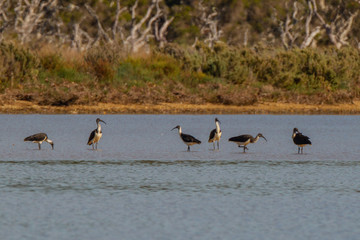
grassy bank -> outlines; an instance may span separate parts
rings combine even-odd
[[[0,113],[11,114],[25,114],[29,113],[46,114],[309,114],[331,114],[354,115],[360,115],[360,101],[356,101],[351,104],[314,104],[305,104],[283,103],[266,102],[245,106],[241,106],[214,104],[187,104],[171,103],[149,104],[124,104],[102,103],[95,105],[81,105],[59,106],[49,106],[39,105],[26,101],[17,101],[11,104],[5,104],[0,106]]]
[[[125,56],[120,49],[103,46],[84,53],[63,49],[57,49],[50,46],[44,46],[36,51],[31,51],[13,44],[3,43],[0,46],[0,73],[2,105],[22,101],[41,106],[70,106],[93,105],[99,103],[126,104],[145,104],[150,105],[166,103],[209,104],[239,106],[248,106],[265,102],[274,102],[317,105],[324,104],[352,103],[359,97],[360,87],[360,59],[358,50],[351,48],[343,48],[339,50],[331,48],[302,50],[298,49],[287,51],[281,49],[255,48],[251,49],[230,47],[222,44],[218,45],[212,50],[203,45],[199,45],[193,48],[169,45],[162,49],[152,49],[151,54]]]

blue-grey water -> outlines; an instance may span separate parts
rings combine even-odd
[[[0,239],[159,239],[360,239],[360,116],[236,115],[218,115],[223,133],[219,151],[212,151],[212,144],[206,143],[210,132],[215,126],[214,115],[1,115],[0,158]],[[255,144],[249,145],[249,151],[245,154],[233,143],[226,141],[230,137],[247,133],[256,135],[260,131],[269,141],[260,140]],[[108,124],[103,125],[103,137],[99,144],[99,150],[93,151],[86,143],[90,133],[96,127],[95,120],[99,116]],[[314,145],[304,148],[304,154],[297,154],[297,148],[292,141],[291,136],[294,126],[310,138]],[[199,138],[203,143],[192,147],[192,152],[187,152],[176,131],[171,129],[180,123],[184,132]],[[37,150],[37,144],[23,142],[24,137],[39,132],[46,132],[55,144],[55,151],[47,143],[43,143],[41,151]]]

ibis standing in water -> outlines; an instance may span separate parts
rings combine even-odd
[[[53,149],[54,149],[54,145],[53,141],[49,139],[46,133],[38,133],[33,135],[32,135],[25,138],[24,141],[30,141],[28,142],[38,143],[39,150],[41,150],[41,145],[44,141],[50,144],[52,148]]]
[[[255,138],[252,136],[247,134],[238,136],[237,137],[233,137],[229,139],[229,141],[234,142],[239,145],[237,146],[239,147],[243,147],[244,151],[243,151],[245,154],[245,150],[249,148],[245,147],[250,143],[256,143],[259,139],[260,137],[267,141],[267,139],[260,133],[259,132]]]
[[[212,141],[213,145],[215,151],[215,141],[217,142],[217,146],[219,150],[219,143],[222,133],[220,129],[220,125],[218,124],[222,123],[217,119],[219,118],[215,118],[215,122],[216,128],[211,131],[210,133],[208,142],[211,143]]]
[[[190,151],[190,146],[191,146],[195,144],[201,144],[201,141],[200,141],[194,137],[190,135],[182,133],[182,130],[180,126],[179,125],[175,127],[171,130],[178,129],[179,135],[183,142],[188,146],[188,150],[186,151]]]
[[[102,134],[100,122],[104,122],[102,123],[107,124],[104,121],[99,118],[96,119],[97,127],[97,128],[91,132],[91,133],[88,140],[88,145],[92,145],[92,148],[96,147],[97,150],[97,147],[98,143],[102,136]],[[96,146],[93,145],[97,144],[96,145]]]
[[[298,153],[303,153],[303,147],[307,145],[311,145],[312,144],[308,137],[299,132],[300,131],[296,128],[294,128],[293,131],[292,137],[294,144],[298,146]]]

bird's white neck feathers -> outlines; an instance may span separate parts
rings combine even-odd
[[[258,135],[254,138],[253,143],[255,143],[259,140],[260,136]]]
[[[292,134],[292,138],[295,138],[297,134],[297,132],[295,132]]]
[[[182,131],[181,127],[179,127],[178,130],[179,135],[181,135]]]
[[[49,139],[44,140],[50,144],[53,144],[53,141]]]
[[[219,133],[220,131],[220,126],[218,121],[215,122],[216,126],[216,132]]]
[[[101,126],[99,121],[97,124],[97,131],[100,132],[101,132]]]

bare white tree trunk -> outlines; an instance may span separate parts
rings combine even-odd
[[[73,25],[73,30],[71,40],[71,48],[77,49],[81,51],[89,49],[91,46],[91,44],[95,42],[94,38],[90,37],[90,35],[86,32],[81,29],[80,26],[81,22],[86,18],[83,17],[80,21],[74,24]]]
[[[201,34],[203,34],[204,38],[204,42],[207,43],[210,48],[214,48],[213,47],[215,43],[220,41],[220,37],[222,36],[223,31],[218,29],[219,19],[219,15],[216,9],[217,8],[212,8],[211,13],[209,13],[208,7],[203,6],[203,1],[200,1],[198,7],[199,11],[201,12],[200,21],[200,30]]]
[[[314,8],[314,12],[317,17],[322,24],[322,26],[325,30],[330,40],[338,49],[345,45],[348,45],[348,34],[350,33],[354,19],[358,14],[358,10],[352,13],[346,14],[345,12],[341,12],[336,15],[335,19],[332,20],[331,23],[327,23],[324,19],[320,14],[317,9],[316,1],[314,0],[307,0],[309,1],[313,4]]]
[[[136,9],[138,5],[138,0],[137,0],[133,6],[131,10],[132,14],[132,21],[131,28],[129,36],[125,39],[124,44],[129,51],[135,53],[146,44],[149,37],[152,36],[151,32],[152,28],[152,24],[162,15],[162,12],[158,5],[161,0],[153,0],[146,13],[140,21],[136,23]],[[156,12],[151,18],[152,12],[156,6]],[[141,28],[147,23],[145,29]]]
[[[138,20],[137,11],[139,0],[136,1],[130,9],[132,18],[128,31],[124,31],[125,27],[119,26],[119,19],[122,13],[128,10],[127,8],[121,8],[120,4],[120,0],[116,0],[116,16],[111,28],[111,33],[107,32],[104,27],[95,11],[86,3],[85,7],[90,16],[96,20],[97,26],[97,35],[93,38],[88,35],[90,34],[85,35],[83,31],[80,28],[80,24],[75,24],[74,29],[73,46],[77,46],[82,42],[81,38],[87,38],[86,42],[91,41],[90,45],[94,45],[102,40],[107,43],[112,44],[122,42],[128,52],[138,52],[143,47],[148,44],[148,40],[153,37],[158,41],[160,46],[162,46],[167,42],[166,37],[166,31],[174,18],[166,19],[160,5],[161,0],[153,0],[147,10],[144,16]],[[160,25],[158,20],[162,17],[166,20]]]
[[[14,9],[15,13],[14,28],[18,34],[21,42],[24,43],[29,41],[33,38],[31,35],[35,33],[41,24],[45,23],[47,21],[44,17],[47,12],[55,12],[58,4],[57,0],[34,0],[30,1],[26,0],[19,0],[15,8]],[[36,33],[41,37],[44,33],[45,34],[44,30]],[[55,24],[55,28],[59,25]]]
[[[0,3],[0,20],[1,24],[0,31],[0,41],[4,40],[3,39],[3,33],[7,27],[9,27],[11,23],[10,24],[10,19],[8,16],[8,14],[10,6],[10,0],[1,0]]]
[[[174,17],[169,18],[171,19],[166,19],[165,17],[165,21],[160,28],[159,24],[159,20],[155,22],[154,30],[155,32],[154,34],[156,39],[159,43],[159,47],[161,48],[165,47],[164,46],[167,42],[166,35],[167,29],[171,23],[174,19]]]
[[[320,26],[313,27],[314,6],[313,6],[312,2],[308,1],[307,8],[301,11],[300,11],[297,0],[293,2],[293,11],[288,13],[285,20],[279,20],[279,26],[281,33],[281,39],[283,46],[287,49],[293,48],[294,46],[299,47],[302,49],[306,48],[312,45],[316,36],[322,31]],[[304,16],[306,17],[304,22]]]
[[[311,24],[314,14],[314,8],[311,2],[312,1],[308,1],[308,14],[306,18],[305,25],[305,38],[301,44],[300,48],[302,49],[306,48],[311,45],[314,40],[315,37],[320,33],[321,29],[321,27],[320,26],[316,26],[312,31],[311,28]]]

